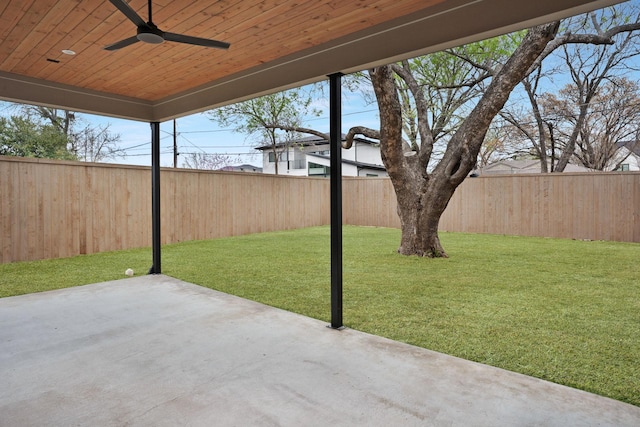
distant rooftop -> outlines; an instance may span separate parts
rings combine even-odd
[[[356,166],[360,168],[364,168],[383,171],[387,171],[386,170],[385,166],[368,163],[361,162],[345,159],[341,159],[342,163]],[[312,153],[307,153],[307,156],[311,157],[320,158],[329,160],[331,156]]]
[[[512,174],[541,173],[540,160],[534,159],[511,160],[503,160],[492,163],[479,170],[481,175]],[[568,163],[564,171],[567,172],[591,172],[591,170],[583,166],[570,163]],[[547,163],[550,167],[550,162]]]
[[[328,140],[315,135],[310,136],[293,140],[286,143],[279,143],[275,145],[278,148],[284,147],[286,145],[296,145],[305,147],[323,145],[329,144]],[[353,140],[359,143],[364,143],[374,145],[379,145],[379,141],[374,141],[364,138],[359,138],[357,137]],[[254,148],[257,150],[263,151],[272,148],[272,144],[267,144]],[[347,135],[343,133],[342,136],[342,141],[345,141]]]
[[[620,148],[624,147],[628,149],[633,153],[638,156],[640,156],[640,141],[621,141],[616,143],[616,145]]]
[[[254,165],[248,164],[242,164],[244,165],[230,166],[226,166],[218,170],[221,170],[219,171],[236,172],[249,172],[262,173],[262,168]]]

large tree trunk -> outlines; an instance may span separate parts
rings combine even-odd
[[[420,179],[412,192],[403,191],[396,192],[398,213],[401,223],[402,238],[398,252],[404,255],[415,255],[429,257],[448,257],[440,242],[438,232],[440,219],[454,192],[455,188],[445,182],[439,180],[431,176],[428,180]]]
[[[418,86],[409,74],[408,67],[382,66],[371,70],[370,74],[380,113],[380,142],[382,159],[395,189],[402,232],[401,242],[398,252],[404,255],[414,255],[432,257],[447,257],[438,237],[438,227],[441,216],[455,191],[475,166],[478,154],[486,133],[493,119],[504,105],[513,89],[525,76],[529,68],[539,56],[549,41],[555,36],[558,26],[558,22],[531,29],[521,44],[506,64],[494,77],[488,89],[457,132],[451,138],[442,159],[430,173],[427,169],[433,148],[433,142],[427,122],[425,101]],[[394,70],[407,83],[415,98],[420,127],[421,145],[419,151],[407,151],[402,138],[402,111],[395,80]]]

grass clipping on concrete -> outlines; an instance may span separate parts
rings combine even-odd
[[[585,390],[640,406],[640,365],[637,358],[640,353],[640,244],[451,233],[441,233],[441,239],[450,259],[427,259],[397,255],[400,230],[362,227],[344,227],[344,322],[351,328]],[[180,279],[327,321],[330,315],[330,280],[329,227],[306,229],[169,245],[163,248],[163,272]],[[149,249],[92,255],[67,259],[0,265],[0,295],[4,296],[121,278],[128,267],[140,274],[149,268],[151,257]]]

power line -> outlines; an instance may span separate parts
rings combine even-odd
[[[236,156],[247,155],[256,155],[259,153],[242,152],[228,153],[230,152],[211,153],[203,152],[205,153],[195,152],[191,152],[181,151],[180,154],[182,155],[199,154],[212,155],[216,154],[225,155],[232,155]]]
[[[210,145],[201,145],[198,147],[203,149],[208,148],[246,148],[246,145],[228,145],[224,146]]]
[[[151,156],[151,155],[150,151],[149,153],[145,153],[129,154],[126,153],[121,155],[123,157],[136,157],[147,156]]]
[[[229,132],[236,132],[236,130],[234,129],[215,129],[211,130],[207,130],[187,131],[182,131],[177,134],[189,134],[206,133],[210,133]]]
[[[121,150],[126,151],[135,151],[146,150],[150,150],[150,143],[144,143],[146,144],[141,144],[136,146],[130,147],[126,147],[124,148],[120,147]]]

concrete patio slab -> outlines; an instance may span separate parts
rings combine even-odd
[[[640,408],[573,389],[352,330],[337,331],[326,328],[326,323],[159,275],[134,278],[36,294],[0,299],[0,426],[250,426],[357,426],[640,426]]]

